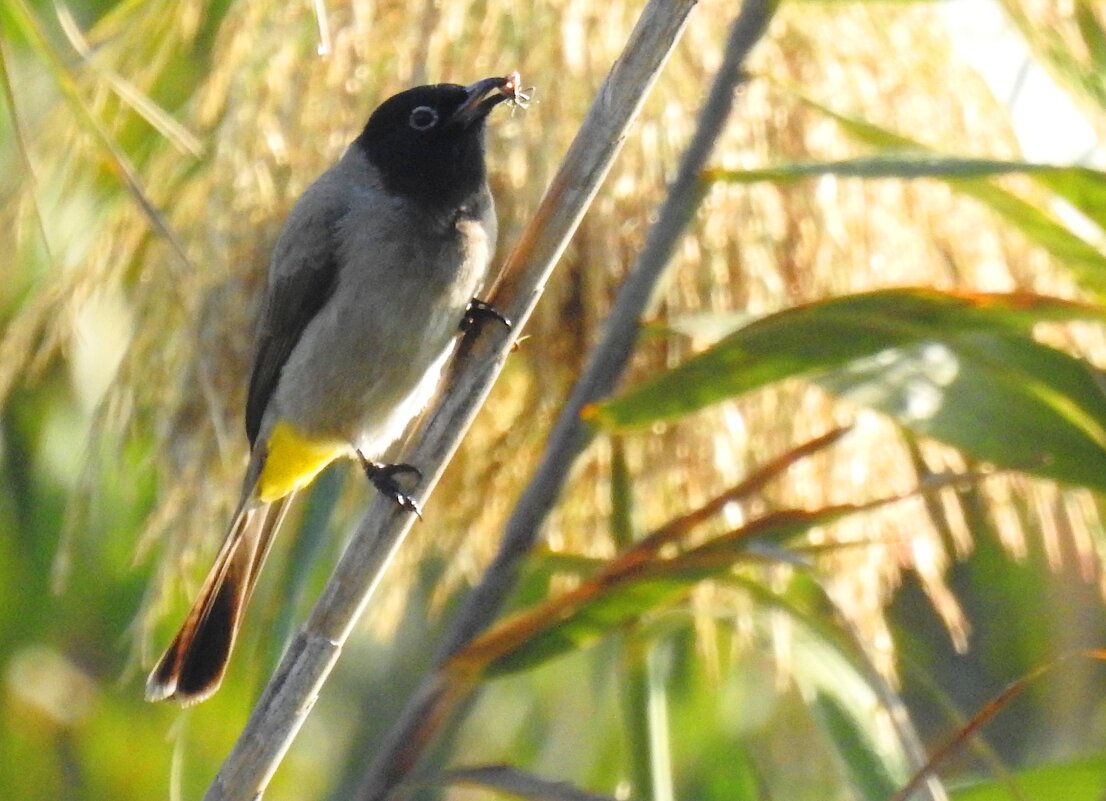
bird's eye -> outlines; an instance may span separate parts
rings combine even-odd
[[[412,110],[409,119],[409,126],[414,129],[420,131],[424,131],[429,129],[438,123],[438,114],[435,109],[428,106],[419,106]]]

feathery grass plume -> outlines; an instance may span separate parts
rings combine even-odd
[[[427,80],[461,80],[517,67],[539,90],[526,118],[498,118],[489,159],[504,243],[510,243],[535,204],[634,19],[639,4],[619,0],[533,3],[524,16],[507,0],[411,4],[358,0],[328,9],[329,51],[319,56],[318,21],[308,4],[178,2],[124,3],[84,34],[95,52],[95,69],[68,57],[82,101],[134,163],[144,191],[186,250],[177,255],[118,180],[118,168],[69,104],[43,109],[30,97],[32,56],[22,55],[13,81],[47,220],[80,220],[80,235],[48,228],[55,261],[46,267],[33,234],[30,181],[5,196],[0,220],[13,221],[27,296],[8,322],[0,348],[0,394],[74,346],[79,310],[102,293],[121,293],[130,315],[132,332],[98,425],[148,443],[161,488],[138,551],[141,560],[160,558],[145,612],[151,621],[161,616],[181,579],[221,535],[246,451],[240,423],[256,307],[273,239],[293,200],[358,131],[377,100],[404,86]],[[655,307],[657,320],[738,309],[758,314],[841,293],[903,283],[988,290],[1033,289],[1075,296],[1075,286],[1044,254],[1001,226],[987,210],[936,182],[823,179],[808,184],[711,187]],[[704,0],[527,330],[529,337],[511,362],[429,507],[385,585],[402,593],[402,577],[431,549],[451,555],[441,597],[478,573],[556,412],[642,240],[716,63],[731,2]],[[1007,157],[1017,152],[1003,112],[976,77],[951,54],[932,6],[785,6],[756,58],[739,119],[718,146],[717,166],[727,168],[860,155],[869,152],[793,92],[901,132],[923,131],[925,144],[948,152]],[[787,382],[625,442],[643,531],[735,482],[748,467],[840,421],[857,421],[848,440],[797,468],[732,518],[795,504],[812,508],[910,490],[920,467],[897,429],[883,417],[858,411],[803,383]],[[829,549],[819,559],[834,598],[858,627],[883,669],[891,671],[890,640],[881,611],[905,568],[915,569],[958,644],[967,625],[943,579],[949,560],[972,549],[959,497],[948,489],[940,496],[941,519],[920,502],[826,528],[814,536],[823,543],[872,542],[868,547]],[[992,477],[979,487],[1001,538],[1015,556],[1025,551],[1026,529],[1039,530],[1057,560],[1069,538],[1087,576],[1103,583],[1096,503],[1085,493],[1023,478]],[[602,556],[614,550],[606,535],[609,449],[600,441],[587,454],[547,532],[551,548]],[[199,157],[163,135],[115,91],[105,69],[160,103],[204,146]],[[636,377],[683,360],[696,345],[685,337],[653,338],[636,357]],[[934,472],[962,463],[956,452],[927,441],[918,449],[923,467]],[[1100,332],[1085,329],[1057,333],[1101,362],[1106,356]],[[732,591],[713,587],[698,595],[739,615],[743,600]],[[341,505],[348,516],[365,491],[355,486]]]

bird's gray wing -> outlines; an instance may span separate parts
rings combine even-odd
[[[258,345],[247,396],[245,422],[251,449],[258,437],[265,410],[277,386],[283,367],[306,327],[331,297],[337,284],[339,267],[335,230],[342,210],[325,208],[311,213],[297,214],[298,209],[294,210],[278,242],[270,272],[268,292],[258,334]]]

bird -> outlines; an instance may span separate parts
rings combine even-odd
[[[458,334],[486,316],[507,320],[476,296],[482,287],[495,246],[498,227],[485,162],[485,122],[492,109],[504,101],[526,105],[516,73],[463,85],[444,83],[409,88],[383,101],[336,163],[314,181],[293,206],[273,249],[245,406],[245,430],[251,450],[238,505],[216,559],[180,629],[148,677],[144,696],[150,701],[173,700],[187,706],[209,698],[222,682],[244,613],[264,561],[295,493],[309,484],[330,463],[345,456],[359,461],[372,483],[406,512],[421,513],[398,477],[419,472],[413,465],[377,462],[429,402]]]

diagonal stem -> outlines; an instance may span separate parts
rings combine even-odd
[[[538,469],[511,515],[498,554],[479,585],[471,592],[445,636],[438,657],[440,665],[494,620],[516,580],[520,563],[538,539],[542,525],[561,492],[571,464],[589,442],[591,434],[580,416],[585,406],[611,393],[634,349],[644,311],[682,233],[694,213],[701,193],[699,176],[732,110],[735,90],[743,79],[742,65],[753,46],[760,40],[776,7],[776,0],[746,0],[730,34],[725,56],[700,115],[697,130],[680,163],[679,170],[637,263],[620,289],[602,337],[556,423]],[[451,684],[441,670],[435,670],[422,681],[382,745],[361,784],[358,801],[383,801],[411,770],[456,707],[471,696],[471,687]]]
[[[486,333],[461,345],[448,386],[428,415],[404,460],[420,465],[425,477],[412,497],[417,503],[426,500],[502,368],[514,340],[538,300],[554,266],[602,182],[655,79],[681,33],[696,0],[649,0],[622,54],[609,75],[542,202],[504,268],[507,275],[494,304],[517,323],[511,332]],[[310,616],[291,644],[253,711],[245,729],[204,798],[208,801],[244,801],[260,797],[303,723],[351,631],[412,522],[414,516],[396,513],[392,502],[377,497],[371,504]]]
[[[743,77],[741,66],[749,52],[763,34],[776,4],[771,0],[747,0],[732,29],[723,61],[699,118],[696,132],[682,159],[679,169],[636,265],[620,289],[601,338],[557,421],[538,468],[508,521],[499,553],[460,611],[438,655],[446,658],[492,622],[513,584],[520,561],[532,548],[548,513],[560,495],[571,465],[593,435],[581,416],[586,406],[610,394],[624,371],[636,344],[642,317],[680,237],[697,208],[701,185],[699,177],[733,107],[734,94]]]

